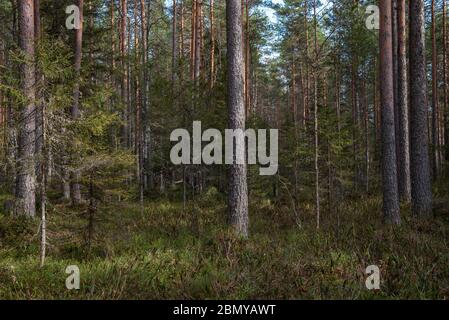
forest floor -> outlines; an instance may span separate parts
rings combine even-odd
[[[234,238],[225,227],[226,209],[224,199],[213,192],[209,192],[197,199],[195,210],[188,208],[189,214],[184,214],[182,204],[167,200],[146,203],[143,213],[137,204],[123,202],[100,206],[94,220],[91,245],[87,245],[89,218],[87,213],[62,204],[51,206],[48,216],[48,255],[44,268],[39,268],[39,222],[27,223],[0,213],[0,299],[416,299],[449,299],[449,206],[446,202],[436,207],[436,219],[429,221],[417,221],[405,212],[402,227],[395,230],[381,224],[381,200],[376,197],[369,197],[341,204],[338,216],[324,208],[320,231],[315,229],[313,207],[301,211],[300,224],[288,207],[252,196],[250,239],[246,241]],[[381,271],[381,290],[367,291],[365,269],[371,265],[378,265]],[[76,265],[80,268],[81,290],[66,290],[66,268],[70,265]]]

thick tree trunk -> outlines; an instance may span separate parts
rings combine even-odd
[[[245,130],[244,78],[244,61],[242,37],[242,32],[240,0],[226,0],[227,36],[228,81],[228,97],[229,123],[230,129],[240,129]],[[246,164],[238,164],[234,159],[234,164],[230,166],[229,187],[229,195],[228,202],[230,214],[230,223],[234,227],[237,234],[243,237],[248,237],[248,209],[247,168]],[[235,158],[245,159],[245,143],[237,143],[234,148],[235,152]]]
[[[398,171],[399,170],[398,178],[399,194],[401,200],[407,203],[411,200],[410,160],[409,127],[409,107],[407,75],[407,61],[406,38],[406,0],[398,0],[398,102],[397,100],[398,114],[399,118],[397,122],[399,126],[399,141],[397,144],[399,147]]]
[[[381,94],[382,116],[382,167],[383,189],[383,206],[384,218],[387,223],[396,224],[400,224],[399,199],[398,193],[397,176],[396,148],[395,139],[394,100],[393,74],[392,27],[392,18],[391,5],[389,0],[380,0],[380,52],[381,70],[380,74],[381,78]]]
[[[414,214],[420,217],[429,217],[432,213],[432,195],[430,170],[428,130],[427,91],[426,65],[425,58],[425,25],[424,4],[424,0],[410,0],[410,34],[409,38],[410,44],[410,109],[411,173],[412,197],[412,206]]]
[[[25,61],[20,65],[21,87],[25,102],[21,107],[19,129],[18,168],[18,173],[16,183],[16,193],[15,214],[30,217],[35,217],[36,209],[35,199],[36,181],[34,161],[35,151],[35,66],[34,27],[34,5],[33,0],[21,0],[19,4],[20,42],[20,48],[25,56]]]

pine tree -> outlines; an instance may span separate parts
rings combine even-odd
[[[226,0],[227,37],[228,80],[228,98],[229,128],[234,130],[238,129],[245,130],[244,79],[244,64],[243,45],[242,41],[243,37],[241,18],[242,14],[240,4],[240,0]],[[236,159],[245,159],[245,153],[244,142],[240,141],[234,147],[235,153],[234,164],[230,166],[228,203],[230,214],[230,222],[239,236],[248,237],[248,206],[247,169],[246,164],[241,164],[237,163]]]
[[[412,200],[412,206],[414,214],[420,217],[429,217],[432,213],[432,197],[430,167],[429,152],[429,140],[427,120],[428,119],[427,104],[427,83],[425,53],[425,27],[424,4],[424,0],[410,0],[410,33],[409,37],[410,67],[410,112],[411,170]]]

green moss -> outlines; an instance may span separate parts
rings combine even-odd
[[[417,222],[406,214],[402,228],[393,231],[380,223],[378,198],[365,199],[359,203],[343,204],[338,228],[335,215],[323,215],[323,226],[318,232],[314,225],[312,212],[302,211],[302,228],[298,227],[289,209],[265,203],[252,203],[250,240],[235,239],[225,226],[223,203],[206,193],[206,202],[218,201],[213,210],[207,203],[195,206],[195,216],[190,203],[185,214],[180,203],[156,202],[146,204],[143,215],[137,205],[123,203],[102,207],[96,217],[92,243],[88,246],[86,240],[87,217],[61,205],[53,209],[48,221],[49,239],[48,256],[44,268],[39,268],[39,238],[36,234],[39,223],[0,217],[0,299],[245,299],[250,298],[265,299],[414,299],[447,298],[449,294],[449,276],[447,269],[449,256],[446,239],[449,229],[444,213],[433,221]],[[381,291],[368,291],[365,287],[365,268],[373,263],[381,268]],[[81,273],[81,290],[71,291],[65,289],[66,267],[70,265],[78,265]]]

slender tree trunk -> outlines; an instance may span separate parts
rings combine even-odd
[[[23,0],[19,2],[20,44],[20,48],[25,57],[25,61],[20,65],[21,87],[24,98],[24,102],[20,110],[19,133],[18,166],[16,193],[15,214],[32,218],[36,215],[36,201],[35,197],[36,185],[36,181],[34,161],[35,151],[35,65],[34,28],[34,5],[33,0]]]
[[[139,41],[142,37],[142,43],[144,37],[142,33],[140,32],[138,22],[139,18],[138,8],[142,9],[142,5],[139,0],[134,0],[134,8],[133,12],[134,18],[134,39],[135,61],[135,76],[134,74],[135,82],[135,105],[136,109],[135,126],[136,162],[136,172],[139,195],[139,201],[141,212],[143,215],[144,205],[144,182],[143,149],[143,105],[142,107],[143,100],[142,93],[145,89],[143,85],[143,74],[142,69],[146,67],[143,64],[142,50],[140,49],[141,45]],[[142,11],[139,16],[142,17]],[[141,19],[142,24],[144,19]]]
[[[379,80],[380,70],[379,59],[376,59],[374,77],[374,102],[375,124],[375,129],[376,137],[375,141],[376,149],[376,153],[375,155],[377,160],[379,160],[381,156],[381,151],[380,153],[381,145],[381,122],[380,91],[379,89],[380,85]]]
[[[244,47],[245,49],[245,103],[247,115],[247,118],[251,112],[251,104],[250,97],[251,99],[250,82],[250,30],[249,11],[250,9],[249,4],[249,0],[245,0],[245,5],[246,3],[245,10],[245,36],[246,34]]]
[[[242,32],[240,0],[226,0],[227,38],[228,79],[228,97],[229,119],[230,129],[240,129],[245,130],[244,78],[244,61],[242,37]],[[230,214],[230,222],[237,234],[243,237],[248,237],[248,209],[247,168],[246,164],[238,164],[235,159],[230,168],[229,185],[229,195],[228,202]],[[234,148],[236,159],[245,159],[245,143],[237,143]]]
[[[304,4],[304,18],[305,40],[305,49],[306,59],[305,63],[306,67],[306,80],[304,101],[303,120],[303,127],[306,128],[307,120],[309,112],[309,98],[310,86],[309,63],[309,43],[308,20],[308,8],[307,1],[305,1]]]
[[[214,6],[214,0],[210,0],[210,88],[213,89],[215,85],[215,27]]]
[[[364,131],[364,138],[365,150],[364,154],[365,166],[364,178],[365,192],[369,194],[370,186],[370,175],[369,177],[370,169],[370,146],[369,135],[370,131],[369,122],[369,111],[368,98],[366,90],[366,82],[363,78],[361,85],[362,94],[363,100],[363,109]]]
[[[182,63],[182,67],[184,63],[183,62],[185,52],[184,47],[184,12],[185,10],[184,5],[184,1],[182,0],[180,2],[180,23],[179,42],[180,43],[179,50],[179,58],[180,56]],[[184,70],[182,68],[181,73],[181,77]]]
[[[315,181],[315,194],[316,216],[316,226],[318,230],[320,227],[320,186],[319,179],[320,175],[319,166],[319,134],[318,105],[318,81],[316,73],[314,76],[314,148],[315,146],[314,153],[314,159]]]
[[[41,169],[40,193],[41,211],[41,237],[40,264],[43,268],[45,261],[46,256],[47,236],[47,220],[46,216],[47,196],[46,192],[47,186],[48,159],[47,156],[48,156],[46,144],[46,135],[45,110],[45,106],[43,103],[42,108],[42,124],[41,122],[42,130],[42,159],[40,163]]]
[[[74,57],[75,78],[76,76],[75,82],[75,86],[73,90],[73,99],[71,109],[71,115],[73,119],[78,119],[80,116],[79,104],[80,90],[80,76],[82,57],[82,52],[83,30],[83,20],[84,22],[83,14],[83,10],[84,0],[78,0],[78,5],[80,12],[80,26],[75,32],[75,48]]]
[[[297,144],[296,145],[298,148],[299,136],[299,130],[297,120],[297,113],[296,90],[296,75],[297,77],[295,62],[293,61],[291,69],[292,85],[291,93],[292,97],[292,110],[293,120],[295,131],[295,140]],[[294,157],[294,169],[295,187],[294,192],[295,190],[295,198],[296,198],[299,192],[299,173],[298,158],[296,154]],[[294,61],[294,56],[293,59]]]
[[[196,43],[196,38],[197,20],[196,18],[197,16],[196,12],[197,8],[197,0],[192,0],[191,19],[191,29],[190,50],[190,66],[191,80],[194,81],[195,77],[195,63]]]
[[[133,116],[132,94],[131,96],[132,88],[132,78],[133,80],[132,74],[131,61],[132,39],[131,17],[127,15],[127,43],[128,45],[126,49],[127,59],[126,58],[127,80],[127,95],[126,99],[127,103],[126,105],[127,119],[127,135],[128,139],[127,144],[128,149],[133,149],[135,141],[133,134],[134,124],[132,114]]]
[[[448,35],[447,25],[448,20],[447,11],[447,5],[446,0],[443,0],[443,83],[443,92],[444,106],[443,110],[444,114],[443,119],[444,123],[443,127],[444,131],[444,138],[445,154],[444,156],[446,161],[449,161],[449,126],[448,122],[449,116],[449,105],[448,88],[449,84],[448,77],[448,40],[449,42]]]
[[[435,4],[435,0],[432,0],[431,4],[432,28],[431,26],[432,48],[432,136],[433,152],[432,161],[433,171],[433,175],[435,179],[439,176],[440,166],[440,159],[439,155],[440,151],[439,140],[439,112],[438,89],[438,66],[436,36],[436,25]]]
[[[42,77],[41,72],[37,66],[36,62],[36,82],[35,86],[36,98],[36,114],[35,118],[36,124],[36,141],[35,145],[36,163],[36,173],[37,181],[40,182],[42,178],[41,175],[41,165],[40,165],[42,158],[42,138],[43,134],[42,130],[43,114],[43,106],[41,84]],[[34,0],[34,36],[36,52],[38,51],[40,44],[41,30],[40,7],[40,0]]]
[[[424,4],[424,0],[410,0],[410,34],[409,38],[410,44],[410,109],[411,173],[412,199],[412,206],[414,214],[420,217],[429,217],[432,213],[432,195],[430,171],[428,128],[427,121],[428,117],[427,106],[427,86],[425,52],[425,25]]]
[[[128,108],[129,101],[128,100],[128,70],[126,61],[127,37],[127,0],[121,0],[121,6],[120,33],[120,46],[121,62],[122,74],[121,95],[124,105],[124,117],[123,115],[124,124],[122,129],[122,133],[123,145],[129,147],[128,140],[129,140],[128,133],[128,123],[129,119]]]
[[[351,66],[351,94],[352,116],[352,129],[353,159],[354,181],[354,189],[357,190],[359,183],[359,171],[358,142],[357,135],[359,127],[358,118],[358,105],[357,88],[358,70],[357,61],[357,57],[356,53],[353,53],[352,61]]]
[[[396,150],[397,168],[401,167],[399,161],[400,157],[400,149],[399,142],[400,144],[399,134],[400,136],[399,127],[400,127],[399,120],[399,87],[398,83],[399,79],[399,74],[398,70],[399,66],[398,55],[398,10],[398,0],[391,0],[392,12],[392,39],[393,61],[393,77],[394,99],[394,112],[395,132]]]
[[[336,84],[335,91],[336,114],[337,118],[337,129],[339,136],[341,132],[341,93],[340,72],[340,63],[338,59],[336,59],[335,72],[335,80]]]
[[[380,33],[381,89],[382,121],[382,167],[383,189],[383,206],[384,218],[387,223],[394,224],[400,224],[400,220],[399,201],[397,179],[395,132],[394,113],[393,63],[392,20],[391,3],[387,0],[380,0]]]
[[[116,45],[115,36],[116,32],[115,21],[115,0],[110,0],[110,25],[111,55],[111,73],[110,77],[111,87],[115,90],[117,90],[116,85],[115,73],[116,69],[116,63],[115,59],[116,55]],[[112,112],[114,109],[114,97],[110,97],[110,111]],[[113,141],[112,138],[111,141]]]
[[[200,78],[201,70],[201,60],[202,44],[201,30],[202,24],[202,13],[201,15],[202,9],[202,0],[197,0],[196,3],[196,8],[195,12],[196,16],[195,21],[196,19],[195,28],[195,40],[196,44],[195,44],[194,67],[194,75],[196,91],[197,91]]]
[[[410,160],[409,129],[409,107],[407,75],[407,60],[406,37],[406,0],[398,0],[398,102],[397,100],[398,114],[399,118],[397,122],[399,126],[399,143],[396,144],[399,146],[399,154],[398,167],[399,173],[398,177],[399,195],[401,200],[407,203],[411,200]]]
[[[172,85],[173,95],[175,92],[176,75],[177,71],[177,5],[176,0],[173,0],[172,9],[173,13],[172,24]]]
[[[316,70],[314,70],[314,128],[314,138],[315,148],[314,152],[315,156],[314,162],[315,172],[315,190],[316,212],[316,226],[318,230],[320,227],[320,186],[319,179],[320,175],[319,166],[319,125],[318,102],[318,75]],[[314,14],[314,58],[315,56],[314,62],[318,65],[318,54],[317,31],[317,16],[316,12],[317,6],[317,2],[318,1],[314,0],[314,4],[313,8]],[[316,68],[316,65],[313,67]]]
[[[36,173],[40,188],[39,192],[40,196],[41,222],[41,237],[40,264],[42,268],[45,262],[46,252],[46,194],[47,172],[47,151],[45,145],[45,117],[42,93],[39,88],[41,77],[41,73],[37,66],[36,69],[36,78],[37,82],[36,97],[38,104],[36,108],[36,148],[35,152],[38,160],[36,167],[37,168]],[[34,25],[35,45],[38,49],[40,45],[41,31],[40,8],[40,0],[34,0]]]
[[[6,108],[5,108],[3,99],[4,99],[3,91],[4,90],[0,89],[0,126],[4,126],[6,122]],[[5,61],[4,54],[5,49],[4,46],[4,41],[1,37],[0,40],[0,67],[4,68],[4,59]],[[4,137],[6,137],[6,131],[4,131]],[[2,79],[0,79],[0,86],[2,83]],[[4,142],[6,141],[5,139]]]
[[[111,31],[110,29],[111,35],[111,72],[113,76],[116,67],[115,62],[115,53],[116,48],[115,35],[116,30],[115,21],[115,0],[110,0],[110,25]]]
[[[75,60],[74,64],[75,68],[75,85],[73,91],[73,101],[71,109],[71,113],[72,119],[77,120],[80,118],[80,110],[79,106],[80,92],[80,85],[82,54],[83,28],[83,10],[84,0],[78,0],[78,5],[80,12],[80,28],[75,30]],[[79,181],[80,179],[80,172],[75,168],[71,174],[71,185],[70,187],[72,204],[77,205],[81,203],[81,189]]]
[[[142,62],[143,66],[142,71],[142,133],[142,140],[140,153],[142,170],[141,171],[142,178],[145,190],[149,189],[151,177],[150,166],[151,155],[150,134],[150,118],[149,101],[148,97],[149,93],[148,64],[148,35],[149,17],[147,17],[147,8],[145,5],[145,0],[140,0],[141,24],[142,50]]]

